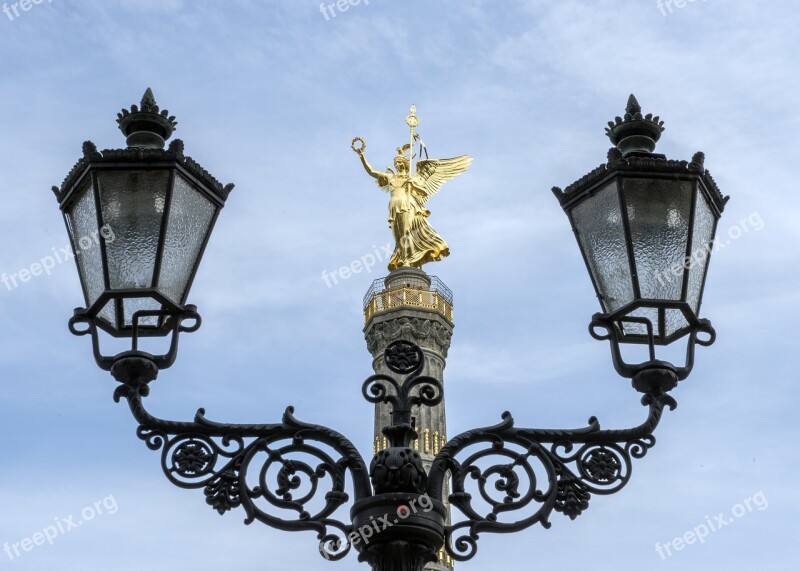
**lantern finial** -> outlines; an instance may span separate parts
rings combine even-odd
[[[634,153],[652,153],[664,129],[663,123],[658,116],[654,116],[649,113],[643,117],[641,108],[635,96],[631,94],[628,100],[624,117],[616,117],[614,121],[608,123],[606,134],[624,156]]]
[[[641,113],[641,107],[636,98],[634,94],[630,94],[627,104],[626,109],[626,113],[631,115],[635,115],[637,113]]]
[[[167,110],[160,110],[152,91],[148,86],[142,97],[139,107],[132,105],[130,109],[123,109],[116,118],[120,129],[126,136],[126,142],[129,148],[154,148],[163,149],[166,140],[170,138],[177,124],[174,116],[170,116]]]
[[[157,106],[152,90],[149,86],[143,95],[140,106],[141,106],[142,110],[150,110]]]

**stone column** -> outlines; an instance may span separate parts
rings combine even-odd
[[[366,324],[364,330],[367,347],[373,357],[373,370],[378,373],[396,376],[384,363],[383,353],[388,344],[396,340],[404,340],[412,342],[419,346],[425,354],[426,364],[421,374],[436,378],[443,383],[443,373],[453,330],[452,307],[449,290],[435,278],[433,279],[420,269],[406,267],[394,270],[384,280],[376,282],[365,300],[365,314]],[[435,456],[446,441],[445,401],[443,392],[442,402],[435,407],[419,407],[413,412],[412,422],[420,437],[411,444],[421,455],[424,467],[428,471]],[[381,430],[391,422],[389,407],[380,403],[375,409],[373,451],[377,452],[389,445]],[[453,560],[442,550],[439,555],[439,561],[428,565],[426,569],[438,571],[450,571],[453,567]],[[447,506],[448,487],[443,501]]]

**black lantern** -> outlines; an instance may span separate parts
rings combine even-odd
[[[175,118],[156,104],[152,92],[148,87],[139,107],[135,105],[118,114],[119,129],[126,135],[127,149],[98,151],[92,142],[83,143],[83,155],[60,188],[54,187],[70,235],[87,307],[75,314],[117,337],[160,336],[171,332],[176,318],[183,310],[194,275],[217,217],[233,185],[223,186],[192,159],[183,155],[183,142],[175,139],[165,151],[164,144],[175,128]]]
[[[698,151],[690,162],[670,160],[653,151],[663,129],[663,122],[649,114],[643,116],[636,98],[630,95],[625,116],[609,123],[606,133],[615,145],[608,153],[608,161],[564,190],[553,189],[570,220],[604,313],[599,319],[613,327],[615,338],[620,342],[666,345],[703,326],[699,313],[709,259],[717,224],[728,198],[723,196],[708,171],[703,168],[704,155]]]

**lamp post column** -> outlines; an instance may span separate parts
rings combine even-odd
[[[384,351],[391,342],[400,340],[412,342],[420,347],[425,355],[425,366],[420,375],[432,377],[443,383],[443,373],[453,330],[452,313],[452,302],[449,292],[445,286],[418,268],[403,267],[392,271],[386,278],[376,281],[365,300],[365,326],[364,331],[367,347],[373,357],[372,365],[376,374],[392,375],[384,360]],[[447,440],[446,431],[445,402],[443,397],[438,406],[422,407],[412,413],[412,423],[419,436],[411,445],[421,456],[424,469],[427,473],[435,456]],[[391,409],[385,404],[375,404],[373,453],[377,453],[388,446],[389,442],[382,430],[391,424]],[[453,561],[442,548],[438,555],[438,561],[428,564],[425,569],[439,571],[450,571],[453,567]],[[434,498],[443,501],[447,509],[447,520],[449,524],[449,506],[446,501],[449,490],[445,489],[444,498]]]

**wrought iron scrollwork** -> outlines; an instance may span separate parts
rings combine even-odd
[[[443,445],[426,475],[419,454],[409,443],[418,436],[411,422],[412,408],[439,404],[443,395],[441,381],[421,374],[426,363],[423,351],[415,344],[402,340],[391,343],[383,354],[387,367],[399,377],[379,374],[368,377],[361,388],[367,402],[389,405],[393,421],[384,430],[390,445],[375,455],[369,469],[351,442],[334,430],[296,420],[293,409],[288,407],[280,424],[226,424],[210,421],[201,408],[192,423],[158,419],[146,411],[142,401],[159,369],[149,354],[133,351],[118,355],[109,368],[121,384],[115,393],[116,401],[125,397],[138,424],[137,434],[151,450],[161,451],[161,467],[168,480],[181,488],[203,489],[207,504],[221,514],[242,507],[248,524],[256,521],[287,531],[314,530],[323,556],[331,561],[343,558],[351,550],[350,536],[356,529],[397,509],[396,503],[427,494],[434,502],[436,514],[419,520],[419,541],[407,537],[402,526],[394,526],[370,545],[358,546],[362,559],[378,565],[392,549],[418,554],[420,563],[403,569],[421,568],[442,544],[454,559],[463,561],[474,557],[481,532],[513,532],[538,524],[548,528],[553,510],[574,519],[587,509],[593,494],[611,494],[623,488],[631,478],[632,460],[642,458],[655,443],[653,434],[665,406],[676,406],[659,381],[662,374],[659,363],[637,373],[654,387],[641,400],[650,410],[643,424],[627,430],[602,430],[594,416],[584,428],[563,430],[518,428],[507,411],[499,424],[462,433]],[[444,498],[465,517],[446,526]],[[352,500],[351,523],[337,518],[335,512]],[[348,476],[352,482],[353,498],[345,491]],[[524,515],[505,522],[515,511]],[[448,499],[442,496],[450,481]]]
[[[408,341],[398,340],[388,345],[384,353],[385,364],[392,371],[407,377],[401,381],[387,375],[378,374],[368,377],[362,387],[362,394],[367,401],[374,404],[388,404],[392,411],[392,423],[382,430],[387,437],[389,446],[377,452],[370,466],[370,474],[375,493],[404,492],[424,493],[427,485],[427,475],[423,467],[420,454],[410,446],[412,440],[417,438],[418,434],[411,423],[412,408],[416,406],[435,406],[441,402],[443,395],[441,383],[436,378],[420,375],[424,365],[424,354],[418,346]]]
[[[419,375],[424,366],[424,354],[416,344],[401,339],[388,345],[384,353],[385,364],[394,372],[408,377],[401,381],[387,375],[376,374],[367,378],[362,386],[362,394],[367,401],[373,404],[384,403],[391,405],[393,417],[398,423],[409,422],[412,406],[434,406],[440,403],[443,395],[441,383],[437,378]]]
[[[345,490],[348,474],[356,499],[372,495],[365,463],[353,444],[339,433],[323,426],[304,423],[296,418],[292,406],[287,409],[280,424],[224,424],[208,420],[203,409],[198,411],[193,422],[176,422],[159,419],[146,412],[139,391],[129,390],[117,395],[126,397],[134,417],[140,423],[136,433],[152,451],[160,450],[162,470],[171,483],[183,488],[203,489],[207,504],[221,514],[240,507],[244,509],[246,524],[258,521],[279,529],[289,531],[316,531],[321,553],[328,560],[342,559],[351,549],[346,537],[352,530],[352,525],[334,517],[334,513],[351,499]],[[316,501],[321,507],[312,508]]]
[[[610,495],[624,488],[631,476],[633,459],[641,459],[656,442],[652,433],[659,421],[665,405],[674,406],[674,401],[668,396],[644,395],[643,404],[649,405],[649,414],[644,423],[635,428],[623,430],[602,430],[596,418],[592,417],[585,428],[563,430],[516,428],[511,414],[505,412],[500,423],[494,426],[468,431],[454,438],[444,446],[435,459],[429,473],[428,494],[435,498],[442,497],[445,479],[451,477],[450,503],[466,518],[445,529],[445,548],[454,559],[462,561],[472,558],[477,551],[477,542],[482,532],[503,533],[518,531],[540,523],[545,529],[550,527],[550,516],[554,510],[574,519],[588,508],[592,494]],[[524,515],[508,522],[501,521],[502,516],[517,511]],[[488,512],[482,513],[476,505],[479,497],[481,504],[488,507]],[[476,498],[469,490],[477,492]]]

